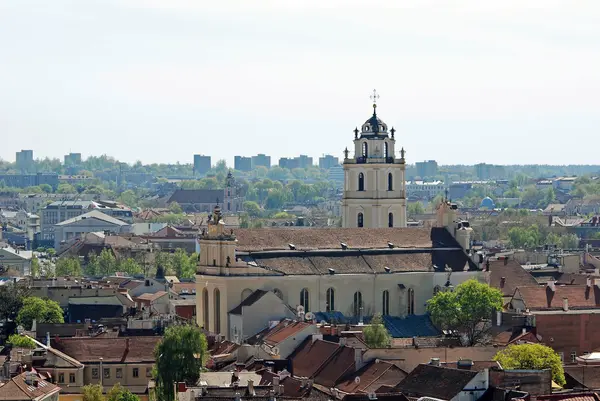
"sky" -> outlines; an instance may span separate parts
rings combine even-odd
[[[270,154],[274,165],[279,157],[336,155],[341,158],[345,147],[351,148],[354,130],[372,115],[370,95],[375,88],[379,92],[378,115],[396,129],[397,149],[404,146],[408,162],[434,159],[443,164],[472,164],[480,162],[503,164],[599,164],[600,97],[600,3],[596,0],[410,1],[356,0],[216,0],[0,0],[0,158],[13,161],[19,149],[33,149],[36,158],[59,157],[74,151],[86,156],[107,154],[125,162],[164,163],[192,163],[193,154],[206,154],[233,164],[234,155]]]

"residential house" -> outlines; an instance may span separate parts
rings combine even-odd
[[[115,295],[109,296],[73,297],[68,298],[68,321],[71,323],[80,323],[88,320],[92,322],[98,321],[104,318],[115,318],[125,316],[134,305],[133,301],[127,294],[121,293],[116,293]]]
[[[169,299],[169,314],[175,316],[195,322],[196,318],[196,303],[195,297],[190,298],[178,299]]]
[[[155,362],[154,349],[161,337],[154,337],[120,337],[116,338],[102,337],[95,338],[85,337],[56,339],[52,340],[52,348],[71,358],[84,366],[81,377],[73,383],[68,382],[60,383],[60,377],[57,382],[66,393],[80,393],[82,385],[102,383],[106,391],[117,383],[135,394],[146,394],[148,389],[148,384],[151,379],[153,366]]]
[[[247,339],[248,344],[260,346],[262,350],[277,358],[285,359],[289,357],[307,337],[313,338],[313,336],[318,334],[318,329],[316,325],[308,322],[296,321],[289,319],[283,319],[276,324],[270,326],[252,337]],[[317,338],[322,338],[322,336],[317,336]]]
[[[600,280],[588,278],[586,285],[558,285],[552,280],[545,286],[526,286],[517,288],[509,304],[509,311],[525,315],[529,325],[535,327],[535,331],[541,342],[553,348],[566,363],[575,363],[576,356],[588,353],[600,347],[600,339],[595,334],[595,329],[600,323]]]
[[[125,233],[129,232],[130,228],[130,224],[116,218],[112,217],[97,210],[91,211],[77,216],[54,225],[54,245],[55,249],[59,249],[61,245],[66,243],[73,238],[81,238],[84,234],[94,232],[100,232],[116,234]]]
[[[408,374],[390,362],[376,360],[370,362],[361,369],[352,373],[335,386],[339,394],[357,394],[355,393],[370,394],[374,393],[382,386],[396,387]]]
[[[228,325],[230,329],[229,338],[236,342],[240,342],[266,328],[271,321],[279,321],[284,318],[291,318],[295,316],[295,312],[291,310],[289,306],[285,304],[279,296],[272,291],[256,290],[242,300],[242,302],[228,313],[229,324]],[[218,324],[216,332],[220,332]]]
[[[489,386],[489,371],[485,369],[481,371],[447,368],[435,365],[435,361],[432,361],[433,364],[421,364],[408,374],[406,378],[395,387],[395,389],[408,397],[418,398],[423,397],[434,398],[439,400],[456,401],[476,401],[486,392]]]
[[[45,380],[46,378],[34,371],[26,371],[12,378],[4,383],[0,383],[0,401],[58,401],[59,397],[60,387],[57,386]]]
[[[4,247],[0,247],[0,274],[7,273],[9,269],[19,273],[22,276],[30,275],[31,263],[33,252],[13,248],[9,246]]]
[[[169,314],[169,293],[165,291],[159,291],[152,293],[145,293],[138,296],[134,298],[135,303],[137,308],[150,311],[151,313],[158,314]]]

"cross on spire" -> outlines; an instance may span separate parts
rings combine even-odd
[[[370,98],[373,102],[374,106],[375,105],[380,96],[379,95],[376,90],[377,89],[373,89],[373,93],[370,97]]]

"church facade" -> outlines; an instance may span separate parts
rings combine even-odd
[[[405,174],[406,162],[404,149],[400,149],[400,158],[396,158],[396,149],[395,128],[390,129],[377,115],[377,104],[373,103],[373,114],[361,127],[354,130],[354,149],[353,156],[346,148],[343,165],[344,171],[344,190],[342,200],[342,226],[348,228],[363,228],[406,227],[407,223],[406,189]],[[372,98],[376,100],[376,95]]]

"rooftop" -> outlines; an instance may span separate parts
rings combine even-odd
[[[115,225],[125,226],[129,224],[123,221],[107,215],[97,210],[93,210],[83,214],[56,224],[56,225],[61,226],[67,225],[87,219],[96,219],[108,223]]]
[[[564,299],[568,299],[568,309],[593,309],[600,308],[600,288],[595,285],[589,287],[585,285],[556,285],[553,292],[549,286],[525,286],[517,288],[513,298],[520,299],[524,302],[526,308],[533,310],[562,310]]]
[[[374,392],[379,388],[384,385],[393,387],[397,385],[406,377],[406,373],[391,363],[384,361],[374,360],[358,371],[347,376],[344,381],[337,385],[337,388],[344,393],[365,393]]]
[[[294,376],[298,377],[313,378],[328,360],[336,354],[341,346],[339,344],[321,340],[317,340],[313,341],[311,337],[308,337],[294,352],[290,357],[292,364],[292,368]]]
[[[431,397],[443,400],[450,400],[460,393],[467,385],[478,373],[477,371],[447,368],[425,364],[421,364],[410,373],[395,389],[410,397]]]
[[[152,363],[156,360],[153,353],[156,345],[163,337],[145,337],[91,338],[87,337],[56,339],[52,340],[52,346],[58,350],[83,363],[98,363],[101,356],[105,362],[138,363]]]
[[[508,259],[506,260],[502,260],[490,261],[489,267],[490,271],[490,286],[501,290],[504,296],[512,296],[514,293],[516,288],[520,286],[534,286],[538,284],[534,277],[521,266],[518,262],[513,259]]]
[[[29,372],[24,372],[19,375],[14,377],[9,381],[4,384],[0,384],[0,400],[22,401],[27,400],[37,400],[43,397],[48,397],[59,392],[60,388],[53,384],[41,379],[37,373]]]

